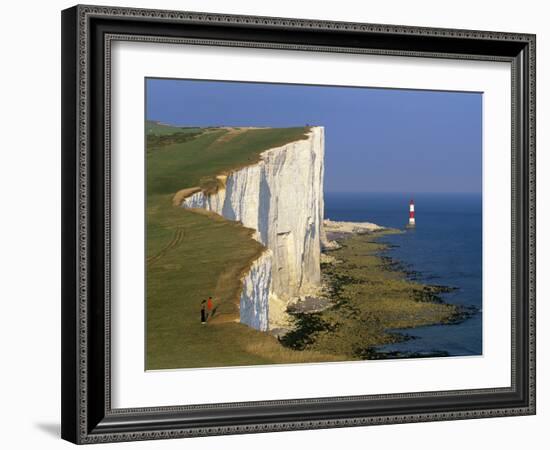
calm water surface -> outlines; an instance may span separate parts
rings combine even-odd
[[[379,352],[398,352],[405,355],[412,353],[429,354],[445,352],[450,356],[482,355],[482,203],[481,194],[424,194],[414,194],[417,227],[402,234],[384,237],[381,241],[394,245],[385,254],[402,263],[415,279],[423,283],[457,287],[455,291],[440,295],[445,302],[475,308],[475,314],[459,324],[433,326],[396,330],[414,338],[401,343],[378,347]],[[367,221],[388,227],[404,229],[408,221],[408,207],[410,195],[391,193],[325,193],[325,218],[342,221]]]

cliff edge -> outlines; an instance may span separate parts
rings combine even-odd
[[[209,193],[190,190],[187,196],[180,201],[183,208],[199,208],[214,212],[230,220],[241,222],[246,227],[255,230],[254,238],[268,249],[255,261],[244,281],[240,304],[240,321],[254,328],[267,331],[272,320],[269,309],[279,309],[294,298],[311,293],[321,286],[320,259],[322,227],[324,210],[323,193],[324,161],[324,127],[310,127],[305,139],[298,140],[261,152],[259,162],[219,176],[219,187],[216,192]]]

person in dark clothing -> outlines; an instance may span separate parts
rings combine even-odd
[[[201,305],[201,324],[205,325],[207,320],[206,309],[206,301],[204,300],[202,300]]]

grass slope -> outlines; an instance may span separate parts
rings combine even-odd
[[[238,323],[238,304],[241,287],[240,277],[265,248],[251,237],[252,230],[213,214],[195,212],[172,206],[172,199],[175,193],[182,189],[206,184],[218,175],[257,161],[261,151],[303,138],[306,128],[274,129],[194,129],[192,139],[177,139],[181,129],[174,127],[171,134],[162,126],[156,124],[149,129],[146,123],[148,141],[156,144],[147,147],[147,322],[146,369],[158,369],[320,361],[337,359],[336,356],[325,355],[315,351],[299,352],[282,347],[274,337]],[[212,295],[216,305],[215,324],[200,325],[200,301]],[[163,140],[149,141],[150,136],[168,138]]]
[[[300,128],[264,129],[228,129],[212,128],[204,129],[190,141],[171,143],[158,147],[148,148],[147,159],[147,196],[158,194],[173,194],[184,188],[188,188],[205,184],[216,176],[239,168],[244,166],[253,164],[259,160],[259,154],[268,149],[305,138],[306,128]]]

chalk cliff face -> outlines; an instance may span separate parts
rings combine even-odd
[[[203,208],[217,213],[231,220],[239,221],[246,227],[257,230],[254,237],[272,252],[269,258],[262,255],[263,265],[270,259],[270,283],[263,283],[271,295],[287,301],[293,298],[310,292],[320,285],[320,258],[322,223],[323,219],[324,127],[311,127],[306,139],[289,143],[263,152],[259,163],[231,172],[225,180],[225,187],[214,194],[206,195],[202,192],[197,192],[183,200],[182,206],[188,208]],[[258,312],[258,319],[249,319],[249,300],[244,301],[241,296],[241,321],[259,329],[263,329],[263,312]],[[259,267],[252,266],[249,276],[251,284],[260,272]],[[263,305],[264,295],[249,287],[257,298],[257,302]],[[245,279],[245,291],[249,282]],[[259,277],[265,281],[268,277]]]
[[[248,273],[243,279],[243,288],[240,299],[240,322],[258,330],[265,331],[269,330],[269,304],[271,289],[272,267],[272,253],[268,248],[259,258],[254,261]]]

